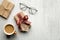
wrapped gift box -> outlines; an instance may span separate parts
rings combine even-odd
[[[14,19],[16,20],[16,24],[17,24],[20,31],[23,32],[28,32],[31,26],[31,22],[29,21],[28,20],[28,16],[26,14],[25,16],[23,12],[18,13],[17,15],[15,15]]]
[[[14,6],[14,4],[10,2],[6,1],[8,0],[3,0],[2,4],[0,6],[0,16],[1,16],[7,19],[10,14],[10,13],[12,10]]]

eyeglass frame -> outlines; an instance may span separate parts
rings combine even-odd
[[[28,6],[22,3],[19,3],[20,5],[24,5],[26,7],[26,10],[28,8],[29,10],[32,9],[35,10],[37,12],[38,10],[34,8],[29,7]],[[32,13],[29,12],[30,14],[35,15]],[[22,10],[22,9],[20,8]],[[36,14],[36,13],[35,13]]]

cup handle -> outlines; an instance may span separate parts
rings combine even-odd
[[[16,34],[16,31],[13,33]]]

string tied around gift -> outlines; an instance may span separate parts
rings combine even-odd
[[[25,15],[23,18],[22,15],[18,14],[17,15],[19,19],[19,22],[16,23],[20,26],[22,22],[23,23],[29,25],[32,23],[28,21],[28,15]]]

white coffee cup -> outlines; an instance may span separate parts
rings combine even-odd
[[[8,24],[4,26],[4,30],[3,28],[5,34],[8,35],[12,35],[16,33],[14,26],[12,24]],[[7,32],[5,28],[9,26],[11,26],[14,30],[10,33]]]

